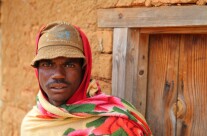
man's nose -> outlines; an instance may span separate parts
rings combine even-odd
[[[65,78],[65,71],[63,67],[59,66],[57,66],[56,68],[55,66],[52,77],[54,79],[61,79]]]

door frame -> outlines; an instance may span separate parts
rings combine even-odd
[[[124,98],[130,102],[145,116],[146,110],[147,85],[148,63],[148,43],[150,34],[162,34],[166,33],[173,34],[207,34],[207,11],[207,6],[195,6],[180,6],[158,7],[147,8],[143,7],[137,8],[121,8],[103,9],[99,9],[97,14],[98,16],[98,27],[103,28],[113,28],[113,44],[112,77],[112,94],[119,97]]]

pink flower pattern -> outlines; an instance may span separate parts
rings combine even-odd
[[[67,128],[74,131],[69,131],[64,132],[64,135],[70,136],[74,136],[105,135],[109,135],[116,134],[124,136],[130,135],[137,136],[145,136],[143,135],[150,136],[151,132],[147,124],[138,115],[133,112],[128,110],[124,105],[123,103],[125,103],[125,105],[131,106],[126,101],[119,98],[107,95],[101,94],[100,94],[93,97],[87,98],[72,104],[68,105],[66,104],[59,109],[67,113],[82,117],[98,116],[101,117],[97,119],[93,125],[87,125],[91,123],[92,122],[90,122],[86,124],[85,129],[81,128],[82,129]],[[42,114],[42,115],[37,117],[44,118],[58,118],[58,116],[47,111],[43,108],[39,101],[37,101],[37,104],[38,108]],[[103,123],[101,119],[103,117],[107,118],[106,119]]]

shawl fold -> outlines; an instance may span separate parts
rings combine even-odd
[[[37,104],[25,117],[22,123],[21,132],[21,136],[30,136],[28,135],[37,136],[41,135],[60,136],[98,136],[102,135],[123,136],[152,136],[151,132],[143,116],[129,103],[123,99],[101,93],[96,94],[99,89],[96,81],[92,80],[89,85],[89,87],[87,90],[87,98],[81,100],[71,104],[64,104],[59,107],[54,106],[50,104],[40,90],[37,96]]]

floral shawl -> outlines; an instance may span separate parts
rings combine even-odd
[[[121,136],[152,136],[151,132],[145,120],[140,113],[138,113],[134,107],[129,103],[123,99],[118,98],[113,96],[106,95],[102,93],[96,94],[98,87],[96,81],[92,80],[87,91],[87,98],[76,102],[72,104],[65,104],[58,107],[54,106],[48,102],[40,91],[39,92],[37,98],[37,104],[25,117],[22,123],[21,132],[21,136],[41,136],[45,135],[52,136],[98,136],[102,135]]]

